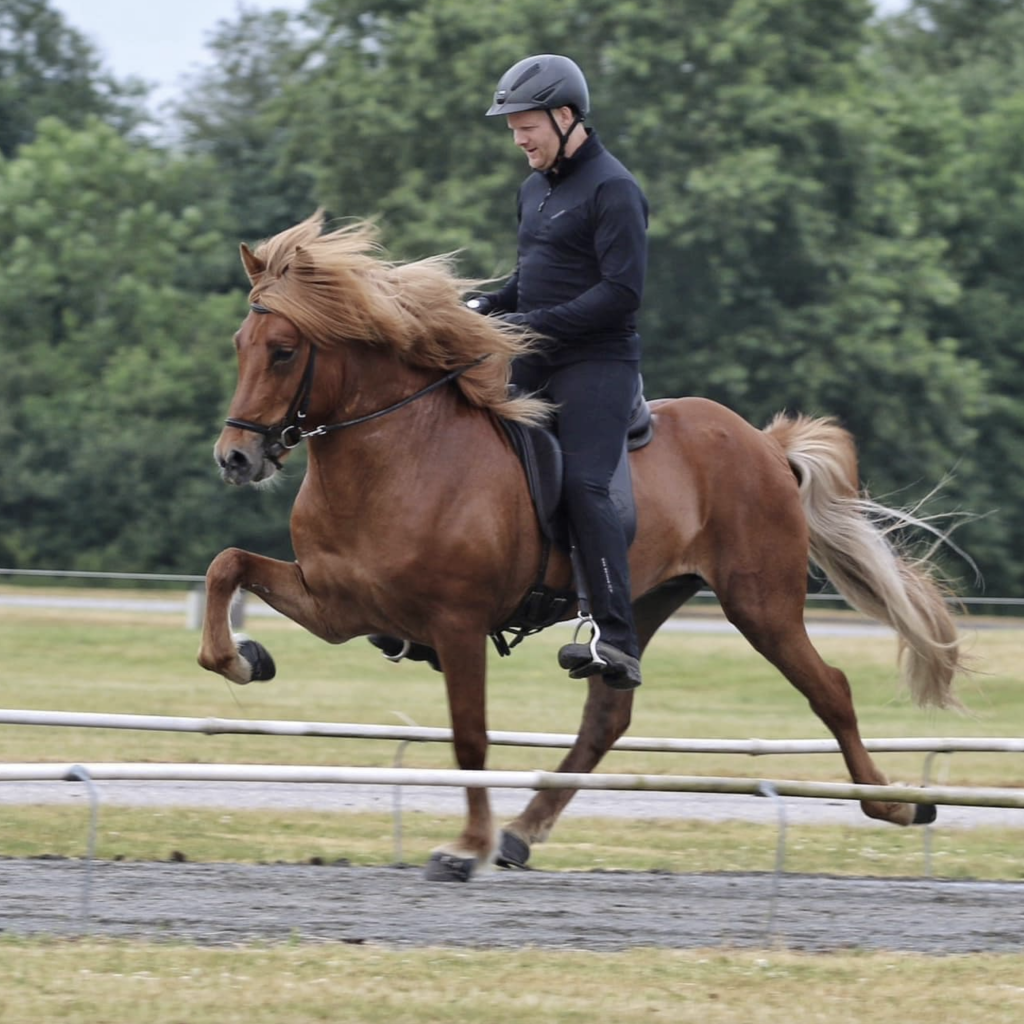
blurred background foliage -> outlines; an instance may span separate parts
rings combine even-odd
[[[296,461],[283,488],[240,492],[221,485],[210,456],[235,378],[230,338],[245,311],[246,284],[236,250],[325,207],[333,218],[378,218],[391,256],[404,259],[457,249],[466,275],[501,276],[515,263],[515,191],[526,170],[500,121],[482,117],[499,73],[527,52],[566,52],[579,61],[592,83],[593,126],[639,178],[651,202],[650,273],[642,320],[648,396],[700,394],[727,404],[760,426],[778,409],[836,416],[859,440],[865,486],[891,504],[911,505],[948,477],[931,508],[982,514],[956,534],[979,564],[988,594],[1024,595],[1024,303],[1024,0],[916,0],[902,14],[879,18],[870,0],[495,0],[485,10],[472,0],[311,0],[300,12],[241,10],[211,37],[211,66],[195,74],[163,125],[148,123],[143,84],[114,78],[81,34],[44,0],[0,0],[0,558],[0,564],[25,568],[200,572],[218,550],[233,543],[288,557],[287,512],[303,468]],[[979,587],[964,563],[950,563],[966,594]]]

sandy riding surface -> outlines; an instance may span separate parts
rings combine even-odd
[[[823,951],[854,948],[947,953],[1020,950],[1024,945],[1024,884],[782,875],[777,884],[772,874],[713,874],[492,872],[467,884],[426,882],[420,869],[344,867],[340,866],[98,862],[71,860],[0,860],[0,927],[6,934],[89,934],[213,944],[303,939],[408,946],[500,948],[527,946],[608,951],[640,946],[670,948],[786,946],[794,950]]]

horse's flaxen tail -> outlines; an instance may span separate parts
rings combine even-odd
[[[959,636],[942,590],[933,577],[929,558],[912,558],[895,545],[890,534],[900,527],[919,527],[933,534],[935,529],[909,512],[885,507],[860,492],[856,447],[850,434],[830,419],[779,414],[764,432],[780,445],[796,477],[809,529],[811,559],[821,568],[848,603],[870,617],[894,628],[900,639],[900,664],[903,678],[916,704],[950,708],[961,707],[953,692],[953,678],[963,667]]]

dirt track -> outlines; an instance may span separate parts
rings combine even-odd
[[[772,874],[711,874],[491,872],[466,883],[426,883],[420,869],[292,865],[93,862],[88,915],[83,928],[83,899],[90,873],[84,860],[0,860],[0,930],[12,934],[91,934],[217,944],[298,939],[380,943],[390,946],[542,947],[604,951],[640,946],[672,948],[785,946],[794,950],[823,951],[854,948],[944,953],[1024,950],[1024,883],[937,882],[924,879],[858,879],[782,874],[777,882]],[[649,807],[638,795],[588,793],[569,809],[581,813],[677,814],[717,820],[737,816],[777,823],[778,809],[766,800],[694,794],[648,794]],[[249,806],[257,795],[276,805],[286,794],[268,787],[205,786],[201,795],[155,784],[109,784],[103,786],[103,802],[147,805],[212,801],[215,806]],[[288,787],[288,805],[385,810],[391,806],[391,788]],[[80,785],[29,784],[3,787],[0,803],[58,800],[80,806],[88,800]],[[787,800],[788,821],[867,821],[850,802]],[[946,825],[1019,824],[1021,811],[941,807],[939,821]],[[405,795],[409,806],[439,808],[462,794],[419,791]],[[497,805],[507,796],[505,813],[520,806],[522,794],[496,792]]]
[[[594,873],[494,872],[468,883],[427,884],[419,869],[353,868],[341,866],[94,862],[88,892],[89,916],[83,929],[83,903],[89,871],[86,862],[74,860],[0,860],[0,926],[7,934],[90,934],[214,944],[297,939],[379,943],[391,946],[545,947],[605,952],[643,945],[667,948],[785,946],[794,950],[821,951],[854,948],[950,953],[1024,950],[1024,884],[862,879],[782,875],[776,901],[772,874],[675,875],[642,873]]]

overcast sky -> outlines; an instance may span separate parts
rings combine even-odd
[[[156,102],[173,95],[185,74],[208,61],[206,42],[219,21],[235,19],[241,8],[264,10],[279,8],[297,10],[306,7],[307,0],[144,0],[50,0],[52,6],[63,13],[68,23],[89,38],[101,55],[106,66],[118,77],[136,76],[157,87]]]
[[[185,74],[208,61],[205,44],[216,24],[223,19],[233,20],[241,7],[260,9],[286,8],[296,10],[304,8],[308,0],[146,0],[51,0],[51,5],[63,13],[70,24],[87,36],[101,54],[105,64],[117,77],[136,76],[158,87],[154,99],[158,102],[172,96]],[[875,0],[879,10],[885,10],[905,6],[907,0]]]

